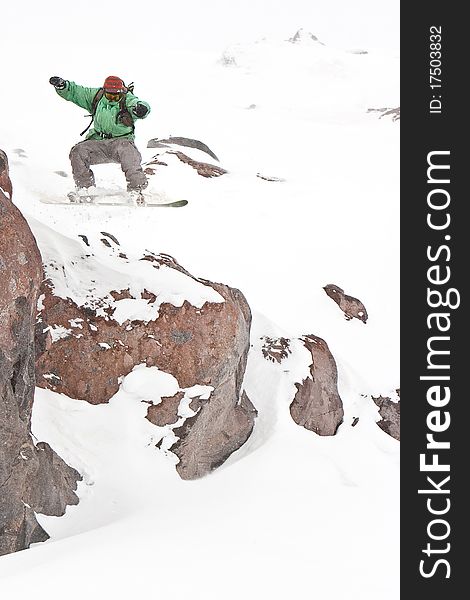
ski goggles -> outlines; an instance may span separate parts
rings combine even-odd
[[[104,94],[107,100],[111,102],[117,102],[121,99],[122,95],[123,94],[118,93],[106,92]]]

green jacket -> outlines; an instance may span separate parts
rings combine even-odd
[[[87,134],[86,139],[104,139],[99,133],[110,135],[113,137],[120,137],[124,139],[135,139],[133,128],[117,122],[117,115],[120,110],[120,106],[119,102],[109,102],[104,95],[97,104],[93,125]],[[60,90],[56,89],[58,95],[66,100],[70,101],[91,113],[93,99],[100,88],[93,88],[81,86],[71,81],[67,81],[65,89]],[[144,118],[149,114],[150,110],[149,104],[141,100],[131,93],[129,91],[126,95],[126,107],[129,111],[134,122],[139,118],[133,113],[132,108],[138,103],[145,105],[149,109]]]

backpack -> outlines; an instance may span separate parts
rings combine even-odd
[[[134,88],[134,84],[132,81],[126,88],[126,92],[119,101],[119,105],[120,109],[116,117],[116,122],[132,128],[132,134],[135,128],[133,119],[129,111],[126,106],[126,98],[127,92],[133,93]],[[104,94],[104,88],[99,88],[94,97],[92,102],[92,106],[90,114],[91,120],[85,130],[80,133],[80,136],[84,135],[92,125],[98,104]],[[125,133],[124,135],[129,135],[129,133]]]

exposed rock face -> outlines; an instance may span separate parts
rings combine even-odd
[[[400,400],[394,401],[388,397],[379,396],[377,397],[372,397],[373,401],[379,408],[379,412],[382,418],[377,424],[381,429],[400,442]],[[396,391],[398,398],[400,397],[400,391],[398,388]]]
[[[0,274],[3,282],[0,292],[0,555],[27,548],[32,543],[46,540],[48,536],[37,522],[34,511],[57,516],[64,515],[66,504],[76,504],[79,498],[73,493],[80,475],[68,466],[44,443],[34,444],[30,431],[30,425],[35,383],[34,370],[34,324],[39,286],[42,278],[41,258],[34,238],[25,219],[4,193],[0,190]],[[3,189],[11,189],[6,163],[0,153],[0,179]]]
[[[209,386],[213,389],[208,399],[203,401],[192,400],[191,407],[196,413],[173,431],[180,439],[170,448],[180,459],[177,469],[182,478],[190,479],[202,476],[226,460],[230,454],[241,446],[251,433],[256,412],[241,388],[248,353],[251,312],[242,292],[224,285],[194,278],[172,258],[167,255],[148,254],[136,261],[143,280],[149,281],[161,271],[175,270],[204,290],[208,290],[220,300],[208,301],[197,307],[186,300],[178,307],[166,301],[158,305],[159,293],[156,287],[137,291],[131,281],[132,292],[128,289],[111,290],[101,298],[88,295],[89,305],[82,305],[71,298],[68,292],[57,295],[55,286],[63,287],[76,276],[66,271],[62,279],[60,267],[55,263],[54,269],[46,269],[52,276],[42,287],[40,319],[37,330],[38,346],[37,371],[38,385],[95,404],[107,402],[119,388],[120,378],[130,373],[136,365],[143,364],[173,374],[182,390],[196,386]],[[147,418],[160,428],[178,422],[178,407],[183,396],[179,393],[149,408]],[[119,321],[114,318],[116,309],[121,303],[159,307],[155,317],[144,320],[136,318]],[[131,275],[133,267],[126,254],[119,252],[114,260],[128,263]],[[87,270],[93,271],[92,254],[83,257],[82,263],[90,262]]]
[[[11,182],[9,177],[8,164],[8,159],[6,153],[2,150],[0,150],[0,191],[3,191],[11,200],[12,196],[12,187]]]
[[[188,419],[182,427],[173,431],[180,439],[171,450],[181,459],[177,467],[178,472],[183,479],[193,479],[201,476],[220,466],[230,455],[244,444],[251,434],[254,426],[254,419],[258,413],[244,391],[240,394],[240,388],[246,363],[246,354],[233,378],[231,377],[218,387],[208,403],[204,407],[193,419]],[[227,402],[227,398],[236,398],[240,397],[238,402]]]
[[[288,361],[292,358],[298,362],[299,348],[304,355],[304,348],[310,353],[311,357],[310,365],[308,369],[309,375],[302,380],[295,384],[297,389],[294,399],[290,406],[291,415],[296,423],[320,435],[334,435],[343,418],[343,411],[342,402],[337,389],[337,370],[335,361],[325,341],[313,335],[307,335],[299,339],[277,338],[266,337],[262,338],[261,353],[266,360],[281,365],[283,369],[288,368]]]
[[[200,175],[207,178],[218,177],[222,175],[227,173],[227,170],[221,167],[207,163],[194,160],[185,154],[179,151],[171,151],[170,154],[175,154],[179,159],[181,161],[189,165],[195,169],[198,173]]]
[[[311,352],[313,362],[310,368],[310,376],[300,383],[296,384],[297,392],[290,407],[292,417],[296,423],[320,435],[334,435],[343,418],[344,413],[337,387],[337,369],[335,361],[325,341],[313,335],[309,335],[302,338],[304,345]]]
[[[219,161],[218,157],[215,154],[206,144],[198,140],[193,139],[184,137],[177,137],[173,136],[165,139],[161,139],[155,138],[150,140],[147,144],[147,148],[163,148],[168,147],[172,145],[178,145],[180,146],[194,148],[206,153],[212,158],[217,161]]]
[[[54,295],[50,282],[45,282],[41,288],[43,308],[40,313],[42,320],[39,325],[37,335],[42,349],[37,362],[37,373],[38,385],[93,404],[105,403],[119,390],[119,379],[130,372],[135,365],[145,363],[147,367],[154,366],[175,376],[181,387],[187,388],[197,384],[212,385],[220,380],[227,361],[231,368],[234,358],[241,355],[239,326],[243,315],[236,303],[238,298],[231,302],[231,289],[214,284],[214,288],[227,298],[228,302],[205,305],[201,308],[194,307],[186,300],[180,308],[166,302],[160,306],[158,319],[147,322],[137,320],[121,323],[95,314],[89,309],[79,306],[69,299],[64,299]],[[134,298],[127,289],[126,292],[116,292],[116,299]],[[64,331],[64,337],[52,341],[50,331]],[[249,331],[249,321],[242,323]],[[39,330],[47,330],[45,335]],[[230,345],[233,340],[237,346]]]
[[[155,174],[155,166],[168,166],[168,164],[160,159],[166,154],[174,155],[182,162],[189,165],[197,171],[199,175],[207,178],[218,177],[228,172],[224,168],[208,163],[199,161],[192,158],[179,150],[172,149],[176,146],[185,147],[196,149],[205,153],[215,160],[220,161],[214,153],[207,145],[198,140],[182,137],[171,137],[164,139],[153,138],[147,144],[147,148],[169,148],[145,163],[145,174],[150,175]]]
[[[365,324],[367,322],[368,316],[366,309],[362,302],[356,298],[345,294],[344,290],[334,284],[328,284],[323,288],[328,296],[336,302],[345,315],[346,320],[351,320],[352,318],[356,318],[360,320]]]
[[[279,365],[291,353],[289,339],[284,337],[276,338],[266,337],[263,338],[263,345],[261,349],[264,358],[273,362],[277,362]]]
[[[218,177],[227,173],[227,170],[221,167],[208,163],[195,160],[180,151],[175,151],[171,150],[164,153],[165,154],[174,154],[182,162],[189,165],[197,171],[199,175],[207,178]],[[151,176],[153,173],[152,165],[167,165],[158,158],[162,155],[158,155],[146,163],[146,167],[145,172]]]
[[[155,425],[162,427],[169,425],[173,425],[177,423],[179,419],[178,411],[181,401],[184,397],[184,392],[179,392],[172,397],[163,397],[160,403],[149,407],[146,418]]]

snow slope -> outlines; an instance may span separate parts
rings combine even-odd
[[[375,426],[379,413],[367,394],[387,395],[399,386],[399,259],[398,162],[399,124],[367,112],[368,107],[398,107],[398,61],[380,56],[339,51],[308,39],[296,45],[279,39],[228,48],[218,55],[171,53],[154,57],[150,46],[139,65],[123,52],[118,58],[101,53],[88,60],[89,47],[80,56],[74,45],[38,48],[37,55],[16,56],[31,65],[31,84],[35,90],[34,110],[27,95],[18,95],[16,110],[25,116],[2,124],[2,147],[9,155],[15,202],[27,217],[43,252],[72,252],[80,233],[95,240],[101,231],[112,233],[129,252],[155,251],[170,254],[195,275],[241,288],[254,312],[251,350],[245,381],[246,391],[260,412],[253,434],[246,444],[212,475],[196,482],[181,482],[169,458],[153,449],[156,428],[143,418],[145,377],[130,374],[108,406],[93,406],[38,389],[33,418],[33,432],[84,474],[79,506],[69,508],[64,518],[37,516],[52,538],[48,543],[0,559],[2,589],[8,597],[58,598],[66,591],[68,598],[186,597],[211,599],[307,597],[389,600],[398,598],[398,486],[399,444]],[[46,81],[54,74],[97,87],[110,72],[136,82],[135,94],[151,102],[153,113],[138,126],[138,144],[146,161],[162,150],[145,149],[147,139],[177,135],[199,139],[209,145],[229,174],[207,180],[172,156],[162,157],[169,167],[159,167],[151,185],[170,196],[189,198],[187,208],[162,210],[121,207],[55,206],[40,203],[41,199],[60,196],[72,187],[67,155],[84,126],[83,111],[57,97]],[[308,370],[308,356],[299,344],[286,363],[275,365],[260,356],[261,335],[293,337],[312,333],[326,340],[338,364],[340,394],[345,405],[345,421],[334,438],[321,438],[293,423],[288,410],[298,378]],[[346,320],[321,287],[332,282],[363,301],[370,317],[367,323]],[[117,187],[125,182],[118,166],[95,167],[98,183]],[[168,376],[160,372],[152,382],[156,402],[168,392]],[[19,70],[10,62],[4,75],[14,86]],[[202,291],[183,290],[197,302],[205,299]],[[280,183],[259,179],[258,173],[283,179]],[[206,155],[186,151],[197,159],[211,161]]]

